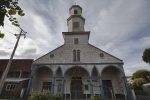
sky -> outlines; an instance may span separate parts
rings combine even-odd
[[[73,5],[80,5],[83,10],[82,16],[86,19],[85,22],[85,31],[89,31],[91,32],[90,36],[89,43],[123,60],[125,73],[128,76],[132,75],[135,71],[141,69],[145,69],[150,70],[150,66],[144,62],[143,62],[142,58],[143,52],[146,48],[150,48],[150,0],[19,0],[19,4],[25,13],[24,17],[15,16],[19,22],[22,29],[27,32],[26,37],[27,38],[21,37],[14,58],[19,59],[36,59],[47,53],[60,46],[64,43],[62,32],[67,32],[68,30],[67,23],[66,19],[70,16],[69,13],[69,8]],[[7,18],[5,18],[5,24],[4,28],[0,27],[0,29],[5,35],[4,39],[0,39],[0,59],[9,59],[11,55],[12,51],[17,39],[13,34],[19,34],[20,29],[16,27],[11,25]]]

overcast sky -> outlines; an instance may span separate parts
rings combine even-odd
[[[68,31],[66,19],[70,16],[69,13],[69,8],[76,3],[76,4],[82,6],[83,10],[82,16],[86,19],[85,24],[85,31],[91,31],[89,42],[91,44],[123,60],[124,62],[124,67],[126,75],[132,75],[132,73],[139,69],[146,69],[150,70],[150,67],[142,61],[143,52],[146,48],[150,48],[150,0],[75,0],[19,0],[19,4],[25,12],[25,16],[21,18],[22,17],[17,17],[20,23],[22,29],[23,29],[27,32],[27,36],[25,39],[22,37],[19,44],[15,54],[14,58],[31,58],[36,59],[41,56],[47,53],[56,48],[64,43],[63,37],[62,36],[62,32]],[[0,39],[0,59],[6,59],[10,58],[11,53],[16,42],[16,37],[9,32],[15,33],[19,33],[20,29],[15,27],[10,24],[6,17],[5,24],[4,28],[1,27],[2,32],[6,33],[4,39]]]

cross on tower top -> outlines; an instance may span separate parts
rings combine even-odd
[[[75,6],[77,4],[76,0],[74,0]]]

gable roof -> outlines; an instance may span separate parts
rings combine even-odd
[[[122,63],[123,61],[122,60],[106,52],[93,45],[89,44],[91,46],[97,49],[102,51],[107,54],[121,61]]]
[[[18,71],[23,70],[21,71],[31,72],[31,67],[33,60],[34,59],[13,59],[10,67],[10,71]],[[9,59],[0,59],[0,69],[1,71],[5,70],[8,63]]]
[[[66,44],[64,44],[51,51],[40,57],[34,60],[33,63],[45,56],[58,49],[64,46]]]

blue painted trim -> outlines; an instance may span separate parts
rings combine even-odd
[[[121,69],[113,65],[108,65],[110,66],[105,66],[101,71],[101,75],[102,77],[102,73],[106,68],[111,67],[113,67],[117,69],[122,73],[125,87],[126,89],[127,95],[129,96],[130,100],[133,100],[133,97],[131,93],[127,84],[127,82],[124,71]]]
[[[26,97],[27,99],[30,94],[31,87],[32,83],[32,77],[33,79],[32,73],[31,71],[30,77],[27,88],[26,95]]]
[[[63,71],[61,67],[62,66],[59,66],[54,73],[54,75],[55,77],[59,68],[61,71],[61,72],[63,78]]]
[[[109,66],[105,66],[102,70],[101,69],[100,76],[102,76],[102,73],[106,68],[111,67],[112,69],[112,67],[116,68],[120,71],[121,71],[123,75],[124,75],[123,71],[119,68],[113,65],[107,65]]]
[[[48,65],[103,65],[108,64],[106,65],[111,64],[124,64],[120,62],[113,62],[111,63],[45,63],[47,64],[43,63],[38,63],[34,64],[34,63],[31,65],[43,65],[41,66]]]
[[[92,81],[92,77],[89,77],[90,81],[90,91],[91,97],[93,94],[93,88]]]
[[[95,65],[92,70],[91,74],[92,76],[93,72],[94,68],[95,68],[98,74],[99,81],[100,91],[100,95],[101,99],[104,99],[105,98],[104,93],[103,87],[102,78],[100,75],[99,71]]]
[[[95,66],[92,68],[91,75],[92,76],[94,68],[95,68],[98,74],[98,77],[100,77],[100,74],[96,66]]]
[[[102,77],[99,77],[99,82],[100,88],[100,92],[101,96],[100,94],[102,100],[103,99],[105,98],[104,93],[103,85],[102,81]]]
[[[61,90],[61,96],[63,99],[64,91],[64,77],[62,77]]]
[[[44,66],[38,65],[38,68],[36,68],[33,72],[33,76],[35,72],[36,73],[38,69],[43,68],[47,68],[50,69],[51,73],[52,71],[52,76],[54,76],[54,74],[53,70],[49,67],[45,65]]]
[[[91,76],[89,71],[83,67],[81,66],[76,65],[71,67],[70,67],[64,72],[63,76],[65,76],[66,72],[71,69],[77,67],[82,68],[88,73],[89,77]]]
[[[53,95],[54,94],[55,84],[55,77],[52,78],[52,83],[51,94]]]

